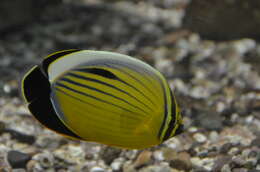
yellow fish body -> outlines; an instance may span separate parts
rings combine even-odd
[[[44,59],[41,65],[34,66],[25,76],[22,82],[22,89],[23,95],[33,116],[41,123],[48,128],[68,137],[76,139],[101,143],[122,148],[139,149],[150,147],[159,144],[175,135],[180,133],[183,127],[180,112],[176,101],[165,78],[156,70],[149,65],[141,61],[128,56],[116,53],[101,51],[79,50],[65,50],[50,55]]]

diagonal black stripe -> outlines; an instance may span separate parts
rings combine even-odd
[[[85,93],[74,89],[67,86],[61,83],[56,83],[56,85],[71,91],[82,95],[96,100],[104,103],[109,104],[116,107],[126,111],[130,112],[134,114],[140,115],[140,113],[134,112],[123,107],[119,106],[115,104],[101,99],[91,95]],[[138,119],[137,117],[136,119]]]
[[[138,82],[145,88],[150,92],[151,92],[151,93],[154,97],[158,98],[158,94],[157,96],[150,88],[146,86],[147,85],[143,83],[138,79],[132,75],[130,73],[126,72],[120,68],[117,64],[112,64],[114,68],[115,68],[124,73],[129,75],[131,77]],[[147,80],[153,85],[152,81],[147,77],[145,76],[147,75],[143,75],[144,79],[145,77],[146,79]],[[127,68],[129,68],[127,65],[121,64],[119,64]],[[141,71],[145,73],[148,74],[145,70]]]
[[[116,75],[115,75],[111,72],[107,70],[99,68],[94,68],[95,67],[91,68],[82,68],[74,69],[74,71],[78,71],[90,73],[98,75],[106,78],[113,79],[118,79]]]
[[[89,81],[101,84],[107,86],[123,93],[131,97],[143,105],[151,111],[153,111],[152,108],[147,105],[138,99],[134,96],[127,92],[115,86],[105,82],[99,80],[84,76],[81,76],[81,75],[69,72],[70,73],[68,73],[64,76],[70,76],[80,79]]]
[[[150,91],[145,85],[146,84],[144,84],[139,80],[129,73],[128,73],[121,69],[117,67],[113,67],[113,68],[118,70],[123,73],[129,76],[133,79],[139,83],[145,88],[153,94],[154,93]],[[157,105],[151,100],[152,99],[148,97],[142,92],[135,87],[128,83],[120,79],[119,80],[119,81],[125,84],[139,92],[141,94],[155,106]]]
[[[64,81],[69,83],[75,85],[85,88],[98,92],[102,94],[104,94],[119,100],[124,102],[129,105],[137,109],[138,109],[146,114],[148,113],[139,107],[134,105],[123,99],[119,97],[106,92],[96,88],[86,85],[79,83],[67,78],[61,78],[60,81]]]
[[[128,75],[132,78],[138,82],[145,88],[150,91],[153,95],[156,97],[153,92],[151,92],[151,90],[149,90],[150,89],[146,87],[145,84],[144,84],[136,78],[130,74],[124,71],[117,67],[113,66],[111,65],[113,65],[111,61],[111,64],[107,65],[108,64],[104,65],[101,66],[103,66],[110,67]],[[112,79],[119,81],[128,86],[132,88],[141,94],[149,101],[155,106],[157,105],[148,97],[142,92],[130,84],[117,77],[113,77],[115,78],[109,78]],[[74,71],[80,71],[88,73],[92,73],[88,71],[90,70],[86,70],[89,68],[77,68],[79,69],[74,69]],[[114,65],[116,65],[115,63]]]
[[[147,85],[143,83],[138,79],[134,76],[129,73],[124,71],[124,70],[121,69],[116,67],[116,69],[125,74],[126,74],[139,83],[146,89],[155,97],[156,97],[158,101],[160,99],[156,96],[158,95],[153,94],[155,93],[148,88],[150,87],[145,86]],[[153,100],[149,99],[145,94],[144,95],[141,91],[137,90],[142,93],[142,95],[151,101]],[[153,103],[152,101],[153,105],[155,105],[154,101]],[[130,83],[129,85],[131,86]]]
[[[81,100],[81,99],[67,93],[59,88],[55,87],[56,90],[67,96],[71,97],[71,98],[76,100],[82,103],[87,104],[94,107],[98,109],[104,110],[104,112],[110,112],[114,114],[121,115],[123,114],[121,113],[120,113],[106,109],[100,106],[98,106],[94,104],[87,102],[83,100]],[[128,117],[135,120],[139,120],[137,119],[132,117],[132,116]]]

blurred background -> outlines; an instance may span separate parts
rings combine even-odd
[[[115,0],[1,0],[0,9],[0,171],[7,172],[39,171],[58,172],[72,171],[95,172],[163,172],[193,171],[200,172],[220,171],[225,172],[260,172],[260,43],[260,0],[254,0]],[[144,150],[124,150],[93,143],[73,141],[59,136],[43,127],[31,117],[20,94],[20,82],[25,72],[49,54],[59,50],[75,48],[112,51],[134,56],[152,65],[166,76],[171,87],[174,91],[182,110],[186,131],[181,135],[171,139],[156,147]]]

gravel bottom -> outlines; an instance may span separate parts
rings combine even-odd
[[[0,162],[0,171],[11,171],[15,172],[32,171],[62,172],[67,171],[108,172],[169,172],[186,171],[207,172],[212,171],[233,172],[260,172],[260,44],[254,40],[244,38],[226,42],[216,42],[208,40],[202,40],[198,34],[181,29],[181,20],[184,14],[185,6],[188,1],[172,0],[158,1],[154,0],[150,2],[144,1],[137,3],[128,1],[109,4],[93,1],[87,1],[84,5],[78,4],[66,4],[54,9],[48,9],[38,21],[21,30],[7,35],[0,39]],[[35,64],[39,63],[43,57],[57,50],[68,49],[72,48],[93,49],[113,51],[134,56],[151,64],[165,75],[176,95],[184,116],[185,132],[181,135],[171,139],[158,146],[144,150],[125,150],[94,143],[74,141],[57,135],[41,126],[30,114],[20,95],[20,81],[24,73]]]

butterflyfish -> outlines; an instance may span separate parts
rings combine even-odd
[[[56,52],[44,58],[41,64],[33,67],[24,77],[22,81],[22,93],[30,111],[35,118],[44,126],[64,136],[74,139],[100,143],[121,148],[134,149],[142,149],[154,146],[162,143],[166,140],[182,132],[183,128],[182,117],[174,95],[169,86],[166,80],[160,72],[144,62],[135,58],[125,55],[117,53],[103,51],[81,50],[74,49]]]

